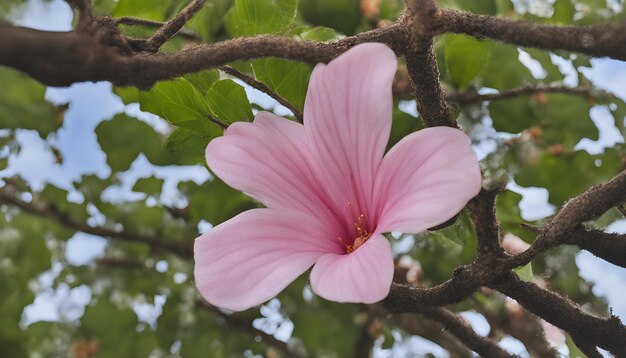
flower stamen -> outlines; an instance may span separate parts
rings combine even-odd
[[[344,246],[347,254],[348,254],[354,251],[364,244],[369,238],[371,235],[366,226],[366,219],[364,214],[360,214],[356,222],[353,224],[356,231],[356,236],[351,244],[345,243],[342,237],[337,237],[340,244]]]

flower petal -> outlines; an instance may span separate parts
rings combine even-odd
[[[299,211],[313,214],[323,220],[329,220],[327,207],[324,203],[326,196],[313,167],[311,156],[306,146],[303,126],[268,112],[258,112],[253,123],[239,122],[230,125],[223,136],[212,140],[206,148],[206,160],[211,170],[227,184],[250,195],[269,207],[295,209]]]
[[[396,231],[411,233],[422,232],[428,228],[442,223],[451,218],[461,210],[471,198],[479,193],[481,186],[481,174],[477,159],[471,147],[470,139],[460,130],[447,127],[435,127],[421,130],[411,134],[400,141],[388,152],[382,162],[376,184],[379,213],[379,224],[377,231],[381,232]]]
[[[392,96],[391,87],[397,64],[394,52],[385,45],[378,43],[368,43],[355,46],[326,65],[318,64],[312,74],[304,107],[305,131],[308,143],[319,170],[322,181],[340,211],[345,211],[345,205],[349,202],[358,204],[360,210],[367,211],[373,198],[372,193],[376,170],[379,165],[389,138],[392,119]],[[369,217],[370,212],[361,212]]]
[[[326,226],[311,220],[307,216],[291,211],[264,208],[247,211],[215,227],[196,239],[194,247],[195,266],[194,271],[196,286],[204,298],[213,305],[236,311],[241,311],[262,303],[273,297],[304,272],[321,256],[330,252],[341,252],[338,244],[328,240],[320,240],[325,235],[331,235]]]
[[[379,234],[373,234],[364,244],[354,251],[348,254],[328,254],[321,257],[314,266],[310,278],[313,291],[325,299],[339,302],[372,303],[380,301],[388,295],[393,278],[394,266],[390,244],[386,238]]]

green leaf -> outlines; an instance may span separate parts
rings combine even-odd
[[[228,123],[250,120],[253,118],[252,108],[243,87],[231,80],[227,79],[215,82],[210,88],[206,96],[206,101],[211,112],[219,119]]]
[[[265,84],[271,89],[283,97],[289,102],[299,109],[303,109],[310,76],[312,69],[310,65],[281,59],[271,58],[267,59],[252,61],[252,66],[256,78]]]
[[[63,112],[64,108],[55,109],[55,107],[44,99],[46,87],[22,73],[8,68],[0,67],[0,81],[3,87],[2,94],[0,97],[0,128],[9,129],[15,129],[19,128],[36,130],[41,137],[46,137],[49,133],[58,129],[63,122]]]
[[[381,346],[382,349],[392,349],[394,342],[395,344],[395,339],[393,335],[392,336],[392,331],[389,326],[386,325],[384,329],[383,330],[384,338],[383,342]]]
[[[178,127],[184,127],[204,135],[213,136],[219,134],[219,128],[214,124],[208,120],[207,115],[210,113],[208,104],[201,92],[187,79],[181,78],[176,80],[157,83],[151,90],[140,94],[140,101],[141,109],[158,115],[164,118],[169,122]],[[194,78],[194,82],[199,86],[203,86],[207,81],[205,76],[203,82],[198,78]]]
[[[114,86],[113,91],[116,95],[120,97],[120,98],[124,104],[137,103],[139,102],[139,90],[135,87],[115,87]]]
[[[204,2],[203,8],[196,13],[187,23],[186,26],[196,32],[204,42],[212,42],[214,36],[220,29],[223,25],[224,21],[224,16],[231,7],[233,2],[232,0],[213,0]]]
[[[133,191],[138,192],[146,193],[147,195],[151,195],[153,196],[159,194],[161,191],[164,181],[163,179],[152,177],[142,178],[138,179],[132,188]]]
[[[115,17],[127,16],[147,19],[157,21],[161,21],[165,20],[166,14],[171,4],[171,0],[153,0],[149,1],[139,0],[119,0],[114,10],[113,15]]]
[[[469,238],[472,234],[473,226],[470,219],[468,215],[462,214],[456,221],[454,224],[442,229],[435,231],[430,232],[432,235],[440,237],[454,242],[459,245],[464,246]]]
[[[497,195],[496,206],[496,216],[500,224],[503,231],[512,233],[527,242],[532,242],[536,235],[529,231],[522,228],[520,224],[527,224],[531,223],[521,218],[521,212],[519,207],[519,203],[522,197],[520,194],[507,190]]]
[[[491,59],[482,72],[482,85],[500,90],[509,89],[522,86],[534,81],[534,79],[530,72],[518,59],[519,53],[516,46],[498,43],[493,48],[491,52]]]
[[[457,9],[464,10],[468,11],[472,13],[490,15],[495,15],[500,10],[505,10],[501,1],[493,0],[445,0],[444,3],[447,7],[452,7]],[[507,8],[512,7],[509,3]]]
[[[489,112],[492,119],[494,128],[498,131],[513,133],[517,133],[534,126],[538,126],[540,123],[539,119],[536,115],[536,113],[530,105],[528,96],[519,96],[510,99],[491,101],[488,106]]]
[[[217,225],[225,221],[246,210],[256,207],[250,198],[241,192],[231,188],[218,178],[214,177],[212,181],[199,185],[192,182],[187,182],[179,184],[179,189],[188,196],[190,213],[191,217],[197,220],[205,220],[213,225]]]
[[[206,95],[210,88],[212,84],[219,80],[220,76],[219,72],[215,69],[212,69],[186,75],[184,78],[196,88],[200,92]]]
[[[554,12],[549,22],[562,25],[567,25],[571,24],[576,11],[572,0],[556,0],[553,6]]]
[[[464,213],[457,219],[455,223],[448,227],[437,231],[428,231],[419,235],[415,235],[415,243],[410,253],[413,258],[419,261],[423,268],[424,272],[428,272],[425,284],[428,286],[435,285],[449,279],[455,267],[460,265],[469,263],[474,259],[476,251],[476,237],[474,228],[468,215]]]
[[[541,80],[544,82],[549,83],[561,81],[566,77],[561,73],[559,67],[553,63],[549,52],[542,50],[531,48],[525,48],[524,51],[528,53],[532,58],[540,63],[542,67],[546,72],[546,77]]]
[[[337,40],[345,36],[340,34],[333,29],[328,27],[319,26],[300,32],[299,35],[303,40],[309,41],[313,41],[328,42]]]
[[[587,357],[576,345],[573,341],[570,335],[566,334],[566,345],[569,351],[569,357],[572,358],[585,358]]]
[[[96,304],[86,308],[85,313],[81,320],[81,328],[80,333],[85,340],[94,340],[98,342],[98,357],[107,358],[113,358],[126,356],[141,357],[147,357],[153,349],[157,347],[158,343],[155,337],[149,330],[139,333],[136,328],[138,324],[137,318],[133,311],[129,308],[119,308],[102,296]]]
[[[230,34],[234,36],[249,36],[261,34],[278,33],[285,32],[293,23],[296,14],[297,0],[235,0],[235,5],[225,16],[226,27]]]
[[[491,51],[495,44],[493,41],[485,40],[479,40],[462,35],[455,35],[451,34],[445,36],[444,45],[445,60],[450,80],[455,86],[462,89],[467,87],[475,76],[482,71],[489,61],[491,56]]]
[[[531,262],[526,265],[521,267],[519,267],[514,270],[521,279],[525,281],[529,281],[532,282],[534,278]]]
[[[86,221],[89,216],[86,209],[86,204],[84,203],[79,204],[67,201],[68,192],[53,185],[48,184],[40,194],[57,209],[68,216],[70,218],[77,221],[82,222]]]
[[[205,149],[211,138],[197,133],[185,128],[178,128],[171,133],[166,142],[166,147],[170,150],[174,152],[180,153],[188,157],[190,161],[198,163],[203,162]]]
[[[300,12],[305,20],[312,25],[319,25],[329,27],[345,34],[350,34],[354,33],[357,27],[361,22],[362,17],[360,9],[359,0],[300,0],[298,5]]]
[[[523,187],[535,186],[547,188],[549,192],[549,201],[554,204],[560,206],[568,199],[581,193],[591,186],[609,180],[620,171],[620,156],[612,150],[608,150],[602,155],[593,156],[584,151],[567,152],[557,156],[545,152],[542,156],[527,163],[520,163],[522,167],[515,177],[516,182]]]
[[[591,104],[581,97],[564,94],[547,94],[544,99],[535,102],[535,109],[538,117],[542,119],[543,129],[542,140],[549,144],[562,144],[568,148],[572,148],[584,137],[597,141],[599,134],[598,129],[591,119],[589,113],[591,108]]]
[[[423,122],[419,119],[412,116],[396,108],[395,108],[393,112],[393,116],[392,127],[389,141],[387,145],[386,151],[388,151],[398,142],[410,133],[414,132],[423,128]]]
[[[154,164],[161,165],[173,164],[173,158],[164,148],[160,137],[148,124],[122,114],[116,116],[110,120],[101,122],[96,128],[96,132],[100,146],[107,155],[107,163],[114,172],[127,170],[135,159],[140,153],[144,153],[149,160]]]

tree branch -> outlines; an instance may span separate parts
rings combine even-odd
[[[388,320],[396,327],[411,335],[417,335],[435,343],[441,346],[449,352],[451,357],[460,358],[469,358],[473,357],[471,352],[457,337],[446,330],[445,326],[433,320],[424,320],[421,316],[413,314],[394,314],[389,316]]]
[[[559,85],[528,85],[521,87],[502,91],[498,93],[490,94],[480,94],[476,92],[454,92],[446,94],[446,100],[450,102],[454,102],[462,105],[466,105],[486,101],[493,101],[509,99],[521,96],[545,93],[563,93],[583,96],[584,98],[599,97],[616,98],[612,93],[595,90],[589,87],[570,87]]]
[[[494,336],[500,331],[517,339],[523,343],[528,351],[531,357],[558,357],[558,354],[546,339],[546,335],[539,318],[529,313],[516,303],[509,306],[504,302],[504,298],[492,290],[484,290],[482,293],[489,297],[491,301],[484,303],[474,299],[472,301],[474,309],[483,315],[489,324],[491,329],[489,336]]]
[[[488,285],[514,299],[529,311],[558,327],[565,330],[578,340],[577,345],[585,347],[592,344],[607,350],[620,357],[626,355],[626,328],[617,316],[606,318],[599,317],[583,312],[579,306],[565,298],[553,292],[541,288],[534,283],[523,281],[515,274],[510,273]]]
[[[114,20],[109,18],[98,18],[99,23],[96,32],[89,36],[72,32],[67,33],[49,32],[14,26],[0,22],[0,65],[9,66],[22,71],[44,84],[52,86],[68,86],[76,82],[93,81],[108,81],[119,86],[135,86],[141,88],[148,88],[158,81],[169,79],[210,68],[218,67],[234,61],[268,57],[275,57],[311,63],[328,62],[355,45],[366,42],[379,42],[386,43],[399,54],[406,41],[402,25],[396,24],[362,33],[330,43],[307,41],[275,36],[241,37],[223,41],[208,45],[201,45],[172,54],[153,53],[134,53],[128,41],[116,26]]]
[[[464,265],[456,268],[451,278],[443,283],[437,286],[429,288],[419,288],[393,283],[391,287],[389,295],[382,301],[383,306],[391,312],[398,313],[411,312],[415,306],[442,306],[460,302],[472,295],[479,287],[492,280],[502,273],[507,272],[503,267],[494,265],[493,261],[482,262],[476,261],[469,265]]]
[[[119,17],[114,20],[116,24],[120,24],[132,26],[141,26],[161,28],[166,24],[160,22],[143,19],[131,17]],[[199,35],[189,30],[181,29],[176,35],[192,40],[196,41],[200,41],[201,39]]]
[[[412,312],[421,314],[430,319],[443,325],[447,331],[455,336],[469,348],[484,357],[518,357],[505,351],[494,342],[477,334],[469,325],[455,314],[446,309],[439,307],[431,307],[416,305],[412,307]]]
[[[193,252],[192,245],[184,245],[180,243],[170,242],[165,241],[155,238],[125,231],[119,231],[97,226],[90,226],[86,224],[75,220],[67,214],[62,212],[52,204],[38,197],[36,202],[27,202],[20,199],[13,195],[6,188],[0,188],[0,203],[10,204],[17,207],[26,212],[55,221],[70,229],[98,236],[106,237],[123,241],[147,244],[152,248],[158,250],[173,253],[182,257],[189,258],[193,257]]]
[[[209,114],[207,114],[207,118],[212,122],[216,124],[225,130],[229,127],[229,124],[225,123],[221,120]]]
[[[404,21],[410,30],[410,39],[404,52],[409,78],[416,98],[417,110],[427,126],[444,126],[459,127],[451,116],[451,112],[445,100],[444,93],[439,81],[439,72],[434,51],[433,42],[434,33],[432,26],[432,19],[438,10],[434,0],[406,0],[407,9],[405,14]]]
[[[626,202],[626,169],[608,182],[592,187],[583,193],[567,202],[554,218],[540,234],[530,247],[525,251],[512,257],[508,261],[509,267],[523,266],[532,260],[535,256],[544,251],[551,248],[567,242],[568,238],[583,222],[599,217],[613,207],[618,206]],[[591,247],[598,248],[590,244]],[[621,241],[616,242],[620,245]],[[622,246],[616,246],[616,249]]]
[[[626,234],[620,234],[608,233],[598,230],[588,230],[581,226],[565,238],[564,243],[571,245],[576,245],[598,257],[621,267],[626,268]]]
[[[170,21],[166,23],[150,38],[146,41],[143,47],[144,50],[150,52],[154,52],[158,51],[160,47],[182,29],[182,28],[193,15],[200,10],[206,0],[192,0],[185,8]]]
[[[306,356],[291,349],[286,343],[279,340],[272,335],[270,335],[253,327],[251,321],[245,320],[233,315],[226,314],[219,309],[203,301],[198,301],[196,305],[208,311],[224,320],[225,324],[252,337],[253,341],[256,337],[260,337],[263,342],[277,349],[288,357],[304,357]]]
[[[240,79],[247,84],[256,89],[268,95],[274,99],[279,103],[291,111],[299,122],[302,123],[303,121],[303,113],[283,97],[274,91],[269,88],[268,86],[252,77],[245,74],[230,66],[223,66],[218,69],[222,70],[222,71]]]
[[[472,221],[473,221],[477,236],[477,260],[501,258],[505,256],[504,250],[500,244],[500,234],[499,225],[496,218],[495,207],[496,196],[502,189],[498,189],[488,190],[482,189],[480,193],[468,203],[468,207]]]
[[[563,50],[582,53],[595,57],[609,57],[620,60],[626,61],[626,22],[576,27],[578,26],[558,26],[538,24],[527,21],[516,21],[499,18],[492,16],[479,15],[448,9],[438,11],[436,30],[439,34],[449,32],[470,35],[475,37],[491,39],[520,46],[540,48],[550,50]]]
[[[93,8],[91,0],[67,0],[71,7],[78,10],[79,14],[77,25],[77,30],[81,31],[91,26],[94,21]]]

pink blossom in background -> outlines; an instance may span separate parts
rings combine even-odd
[[[202,296],[212,305],[237,311],[244,310],[269,300],[312,266],[310,279],[313,292],[332,301],[373,303],[384,299],[389,292],[394,270],[393,258],[389,242],[382,234],[391,231],[417,233],[444,222],[460,211],[468,201],[479,192],[481,184],[480,170],[468,138],[461,130],[445,127],[429,128],[410,134],[398,143],[385,155],[384,151],[390,136],[393,103],[391,87],[397,64],[395,54],[383,44],[369,43],[356,46],[326,65],[318,64],[312,73],[304,109],[304,126],[267,112],[258,113],[253,122],[238,122],[231,125],[222,137],[212,140],[206,150],[207,163],[212,171],[226,183],[263,203],[266,207],[245,212],[203,234],[195,242],[195,282]]]
[[[507,253],[512,255],[519,254],[527,250],[530,246],[530,245],[515,235],[511,233],[506,233],[503,237],[501,242],[502,246]]]

